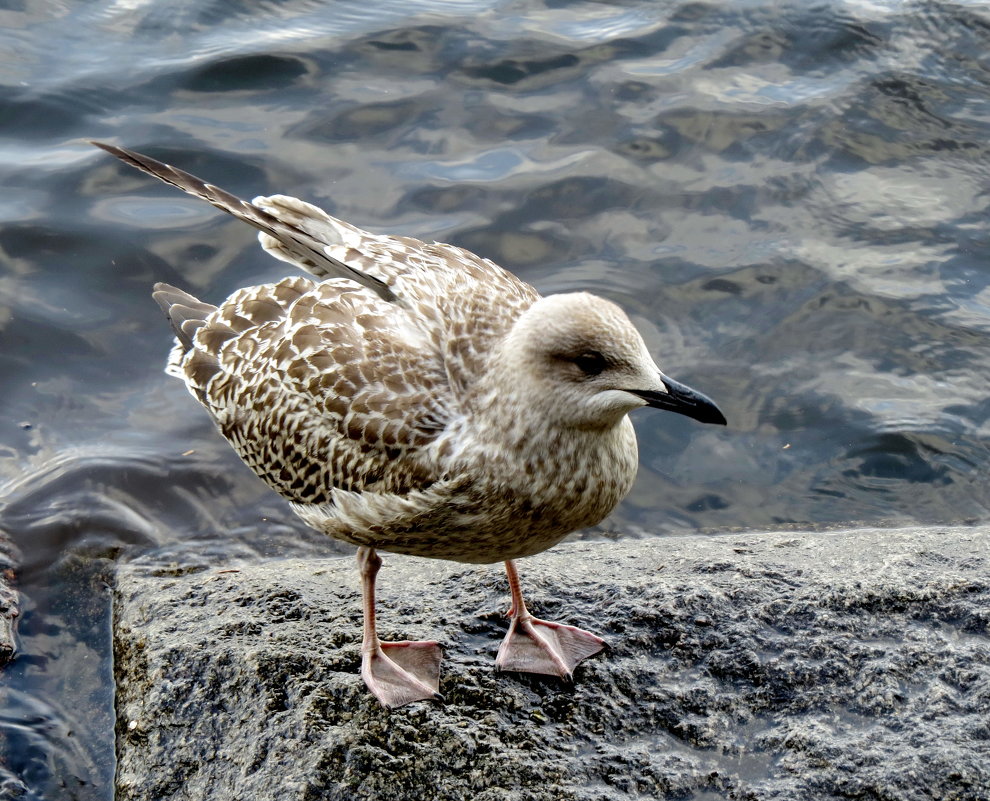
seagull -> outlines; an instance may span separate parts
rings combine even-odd
[[[726,418],[708,397],[664,375],[626,314],[614,303],[583,291],[542,297],[534,288],[489,260],[452,245],[370,233],[289,195],[259,196],[249,203],[184,171],[120,146],[91,142],[127,164],[206,201],[258,229],[260,244],[269,254],[309,273],[238,290],[215,306],[165,283],[156,284],[152,295],[167,316],[176,338],[165,372],[182,380],[244,462],[312,528],[356,546],[364,610],[361,677],[379,702],[389,709],[420,700],[439,699],[441,648],[436,641],[382,642],[377,635],[375,590],[381,551],[479,564],[504,562],[510,591],[509,628],[496,656],[497,669],[570,678],[577,664],[605,648],[605,640],[578,627],[534,618],[524,602],[515,560],[545,551],[573,531],[599,523],[630,490],[638,465],[637,443],[628,413],[645,406],[680,413],[703,423],[726,425]]]

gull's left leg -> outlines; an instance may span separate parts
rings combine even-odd
[[[508,613],[511,619],[509,630],[499,649],[496,660],[496,667],[501,670],[553,675],[570,680],[574,669],[582,660],[597,653],[607,646],[605,641],[591,633],[572,626],[545,621],[533,617],[528,611],[524,603],[515,566],[511,560],[504,562],[511,592],[512,605]]]

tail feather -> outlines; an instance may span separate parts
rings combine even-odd
[[[174,332],[186,351],[192,349],[192,339],[197,329],[203,326],[207,317],[218,309],[214,306],[200,301],[193,296],[173,286],[163,283],[155,283],[152,296],[167,317]]]
[[[136,152],[105,143],[93,141],[91,143],[136,168],[186,192],[202,199],[245,222],[281,243],[286,253],[291,255],[294,262],[319,278],[338,277],[350,279],[370,289],[387,302],[398,302],[398,298],[386,283],[331,256],[322,242],[298,226],[276,217],[253,203],[243,200],[224,190],[177,168]]]
[[[207,325],[207,318],[217,311],[217,307],[210,305],[175,287],[164,283],[155,283],[152,295],[166,315],[179,343],[173,350],[166,372],[185,381],[187,388],[209,408],[206,396],[206,387],[211,378],[221,371],[216,353],[193,347],[193,339],[197,331]],[[210,327],[216,330],[223,342],[227,337],[225,332],[235,333],[221,323]]]

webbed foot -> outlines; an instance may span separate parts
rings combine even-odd
[[[436,641],[402,641],[398,642],[380,642],[374,647],[363,653],[361,675],[368,688],[385,707],[393,708],[419,700],[443,700],[439,692],[439,668],[442,656],[442,650]]]
[[[574,669],[583,660],[603,650],[606,646],[605,641],[595,635],[576,627],[542,620],[527,615],[513,617],[509,630],[499,649],[496,660],[496,667],[501,670],[553,675],[570,680]]]

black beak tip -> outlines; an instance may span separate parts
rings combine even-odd
[[[697,418],[700,422],[710,424],[725,426],[727,425],[727,420],[722,412],[713,404],[707,412],[707,416]]]
[[[649,406],[681,414],[706,424],[727,426],[727,421],[724,415],[710,398],[684,385],[664,377],[664,383],[667,388],[668,392],[644,391],[634,391],[632,392],[645,400]]]
[[[690,403],[677,407],[667,409],[685,415],[701,423],[723,426],[727,426],[727,419],[718,407],[706,397],[699,394],[696,398],[692,398]]]

